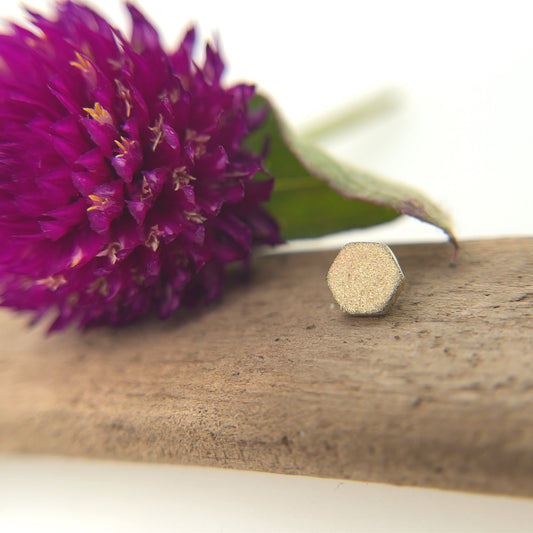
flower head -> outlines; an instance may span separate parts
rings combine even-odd
[[[225,264],[249,258],[252,244],[280,242],[277,225],[260,204],[270,198],[272,181],[252,179],[262,168],[262,158],[244,149],[244,137],[259,126],[264,115],[248,107],[255,88],[242,84],[226,88],[220,83],[224,65],[216,49],[207,45],[204,66],[197,66],[192,58],[194,30],[189,30],[174,53],[164,52],[156,31],[136,8],[128,4],[133,25],[129,40],[90,8],[68,1],[57,5],[57,19],[51,20],[30,12],[34,31],[13,25],[9,34],[0,35],[0,279],[0,301],[3,306],[33,311],[36,320],[55,307],[57,314],[52,330],[74,323],[82,327],[99,324],[123,324],[153,309],[164,318],[181,304],[214,299],[222,289]]]

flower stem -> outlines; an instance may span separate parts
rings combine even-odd
[[[300,131],[300,136],[312,141],[317,141],[329,135],[337,133],[346,128],[361,124],[382,114],[391,111],[397,107],[400,99],[397,90],[388,88],[381,90],[333,111],[326,117],[322,118]]]

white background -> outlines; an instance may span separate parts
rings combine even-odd
[[[388,177],[417,186],[451,212],[459,238],[532,234],[533,153],[532,149],[533,41],[531,2],[449,1],[439,3],[409,0],[300,2],[174,1],[155,0],[137,2],[158,25],[168,46],[174,46],[186,25],[195,20],[204,38],[219,33],[228,64],[227,81],[250,80],[273,96],[293,126],[302,127],[338,107],[383,87],[394,87],[402,94],[399,109],[331,141],[327,148],[348,160]],[[169,467],[26,458],[4,458],[0,464],[0,531],[505,531],[526,531],[533,518],[533,502],[482,497],[332,481]],[[338,237],[336,245],[349,238],[405,242],[443,239],[440,231],[413,220],[403,219],[374,230]],[[118,1],[111,0],[96,6],[122,28],[127,27],[125,12]],[[19,18],[18,2],[3,1],[0,15]],[[30,0],[29,5],[45,9],[48,3]]]

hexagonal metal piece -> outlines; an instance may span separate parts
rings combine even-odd
[[[382,243],[358,242],[345,245],[330,267],[327,278],[328,285],[335,299],[342,309],[351,315],[368,316],[375,316],[387,313],[399,295],[404,285],[405,277],[393,252],[388,246]]]

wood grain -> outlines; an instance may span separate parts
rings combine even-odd
[[[324,279],[336,252],[325,252],[257,258],[247,283],[231,283],[221,300],[208,309],[178,316],[165,322],[148,320],[120,330],[102,329],[82,334],[73,331],[45,338],[42,328],[27,330],[26,321],[3,310],[0,316],[0,450],[62,454],[225,467],[508,494],[533,496],[533,238],[465,242],[454,267],[449,265],[452,249],[446,244],[399,246],[394,248],[407,279],[407,287],[388,316],[371,318],[345,316],[334,304]]]

